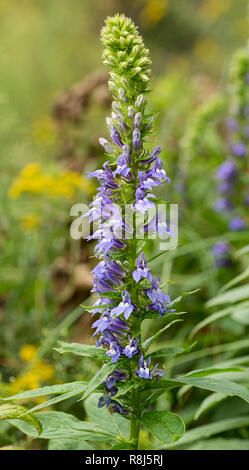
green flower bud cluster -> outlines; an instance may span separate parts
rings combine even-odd
[[[104,45],[103,62],[114,70],[110,74],[111,79],[109,83],[111,91],[117,95],[122,99],[122,91],[124,87],[129,88],[129,82],[132,82],[133,92],[134,96],[148,92],[148,88],[151,70],[150,69],[151,61],[149,58],[149,51],[145,48],[142,37],[139,33],[137,28],[131,20],[123,15],[118,14],[113,17],[106,18],[106,24],[101,33],[101,38]]]

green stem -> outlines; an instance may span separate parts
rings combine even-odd
[[[133,441],[134,449],[134,450],[138,450],[139,446],[139,442],[140,422],[139,418],[140,412],[140,388],[133,390],[132,402],[133,406],[133,411],[130,428],[130,440]]]

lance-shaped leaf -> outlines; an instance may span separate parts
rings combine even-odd
[[[42,430],[42,426],[40,421],[39,420],[35,415],[31,413],[27,414],[26,413],[28,410],[26,408],[12,404],[6,404],[0,406],[0,420],[11,420],[13,419],[20,420],[26,423],[36,429],[37,433],[36,432],[37,436],[41,434]]]
[[[174,320],[165,326],[152,336],[146,340],[144,341],[142,345],[145,350],[147,350],[152,343],[159,338],[160,335],[168,329],[174,324],[183,320],[179,319],[175,319],[177,320]]]
[[[118,365],[121,361],[116,362],[118,363],[108,363],[104,364],[101,368],[93,377],[88,384],[84,393],[82,400],[86,399],[91,393],[97,389],[99,385],[101,385],[108,376],[110,374],[118,367]]]
[[[189,346],[185,348],[179,347],[174,347],[162,348],[153,352],[149,354],[152,359],[161,359],[172,356],[178,356],[184,354],[191,351],[193,349],[197,342],[195,342]]]
[[[231,430],[243,427],[247,427],[249,424],[249,415],[245,416],[241,416],[233,418],[223,420],[212,423],[205,425],[199,426],[186,432],[183,437],[178,440],[177,442],[167,445],[166,448],[175,448],[181,447],[186,448],[186,444],[197,441],[204,438],[208,438],[213,435],[222,433]]]
[[[58,439],[79,438],[85,441],[95,441],[99,442],[106,441],[112,441],[116,440],[116,435],[115,430],[109,430],[95,423],[81,421],[75,417],[67,413],[52,411],[42,412],[35,414],[41,423],[42,427],[42,431],[39,437],[42,439]],[[15,419],[11,419],[10,422],[16,427],[29,436],[36,437],[35,431],[28,423]]]
[[[17,394],[4,399],[5,400],[29,399],[49,395],[59,394],[63,394],[67,392],[73,392],[77,393],[81,391],[83,392],[87,386],[87,382],[81,381],[77,381],[68,383],[49,386],[47,386]]]
[[[74,354],[80,356],[85,356],[100,360],[104,360],[105,358],[106,352],[105,350],[101,348],[97,348],[96,346],[88,345],[77,343],[69,343],[63,342],[59,342],[60,347],[54,349],[61,354],[68,353]]]
[[[176,414],[172,413],[168,411],[153,411],[145,413],[142,417],[141,420],[148,430],[161,442],[166,444],[170,444],[178,439],[183,435],[185,428],[184,423],[181,418],[181,417]]]

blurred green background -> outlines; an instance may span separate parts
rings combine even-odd
[[[96,367],[82,358],[80,363],[71,357],[60,358],[52,349],[58,337],[81,341],[91,341],[90,316],[77,307],[87,299],[91,288],[92,245],[70,239],[70,207],[77,202],[89,203],[96,188],[82,174],[90,169],[98,167],[104,159],[97,138],[107,135],[105,119],[110,107],[106,71],[101,62],[102,47],[99,37],[106,16],[124,12],[137,24],[151,55],[153,76],[151,106],[159,115],[156,126],[156,142],[162,144],[166,170],[172,181],[172,189],[165,188],[164,198],[182,204],[179,250],[154,264],[164,282],[175,282],[169,290],[176,295],[184,291],[200,288],[200,292],[186,300],[183,307],[191,313],[183,327],[174,329],[174,341],[185,341],[194,325],[208,316],[203,304],[217,294],[220,287],[247,267],[248,258],[239,258],[230,270],[218,272],[214,268],[210,247],[227,230],[219,217],[212,214],[211,205],[214,195],[212,179],[216,166],[223,161],[226,153],[221,143],[222,135],[219,131],[219,112],[211,113],[212,129],[205,120],[199,134],[197,122],[206,106],[222,94],[226,84],[231,57],[238,48],[244,47],[248,38],[248,2],[243,0],[96,0],[0,0],[0,129],[1,151],[0,194],[0,386],[4,395],[45,384],[88,378]],[[218,326],[208,328],[199,335],[199,349],[237,340],[247,335],[247,322],[238,322],[229,318]],[[179,168],[187,172],[192,212],[186,207],[186,196],[180,191]],[[188,166],[188,146],[195,124],[197,133],[192,150],[194,165]],[[248,232],[234,236],[236,249],[242,249],[247,240]],[[186,420],[191,420],[193,403]],[[185,367],[180,361],[175,367]],[[8,438],[15,439],[10,430]]]

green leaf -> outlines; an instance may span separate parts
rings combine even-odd
[[[178,319],[174,320],[165,326],[160,330],[152,336],[143,342],[142,346],[146,351],[152,343],[156,340],[157,340],[160,335],[165,331],[168,329],[174,324],[182,321],[181,319]]]
[[[235,285],[248,278],[249,278],[249,268],[247,268],[244,272],[234,278],[223,286],[220,290],[222,292],[223,292],[229,289]]]
[[[66,353],[70,353],[81,356],[85,356],[94,358],[100,360],[104,360],[106,356],[106,352],[105,350],[101,348],[97,348],[96,346],[88,345],[77,343],[69,343],[59,341],[60,348],[55,348],[56,351],[62,354]]]
[[[241,385],[231,381],[221,379],[197,377],[190,377],[186,376],[188,377],[183,377],[177,378],[177,381],[182,383],[188,385],[201,388],[215,392],[221,392],[229,396],[237,396],[249,403],[249,390],[245,387]]]
[[[48,386],[43,387],[14,395],[4,399],[5,400],[27,399],[32,398],[43,396],[56,394],[75,391],[76,392],[81,391],[83,392],[87,385],[87,382],[81,381],[74,381],[76,382],[72,382],[63,384]]]
[[[184,436],[175,443],[170,444],[165,447],[167,448],[186,447],[186,445],[192,442],[199,441],[204,438],[208,438],[213,435],[228,431],[234,429],[245,427],[249,426],[249,415],[245,416],[227,419],[205,425],[199,426],[195,428],[185,432]]]
[[[235,306],[231,306],[214,313],[214,314],[210,315],[194,327],[191,333],[190,337],[192,338],[198,331],[206,326],[211,323],[225,317],[225,316],[232,315],[235,319],[236,315],[247,316],[248,316],[249,310],[249,303],[247,300],[246,302],[242,302],[239,304]]]
[[[85,386],[84,389],[80,389],[77,391],[73,391],[62,394],[56,397],[54,397],[31,408],[30,412],[34,412],[39,410],[53,405],[57,403],[61,402],[78,395],[82,393],[85,389]]]
[[[239,372],[244,371],[244,369],[238,368],[219,368],[215,367],[217,368],[211,368],[201,369],[193,371],[191,371],[183,377],[205,377],[211,375],[224,373],[231,372]]]
[[[216,392],[206,397],[202,402],[196,411],[194,419],[196,420],[199,419],[200,416],[208,411],[214,407],[222,401],[227,398],[227,397],[228,396],[221,392]]]
[[[23,414],[27,412],[27,409],[21,406],[19,406],[11,404],[0,405],[0,420],[7,420],[16,419],[21,420],[36,429],[37,433],[36,432],[36,436],[41,434],[42,430],[42,425],[38,418],[34,415],[32,413],[26,414],[23,417]]]
[[[76,439],[78,438],[72,439],[68,438],[64,439],[52,439],[49,441],[48,450],[93,450],[93,448],[87,443],[81,439]]]
[[[155,351],[149,354],[151,358],[158,358],[162,359],[171,356],[175,356],[175,355],[179,356],[180,355],[185,354],[193,349],[197,342],[195,341],[194,343],[189,346],[185,348],[179,347],[173,347],[163,348]]]
[[[229,439],[219,438],[213,438],[215,439],[204,440],[192,445],[188,447],[184,447],[185,450],[230,450],[228,451],[235,450],[249,450],[249,440],[239,439],[235,439],[227,438]]]
[[[229,291],[219,295],[207,302],[207,306],[210,307],[223,304],[233,304],[237,302],[242,300],[249,299],[249,289],[248,284],[244,286],[232,289]]]
[[[93,377],[90,381],[87,386],[84,394],[82,398],[82,400],[86,399],[90,394],[97,389],[99,385],[101,385],[108,376],[110,374],[117,368],[120,361],[117,362],[119,363],[108,363],[104,364],[101,368]]]
[[[240,308],[236,310],[235,310],[232,316],[233,319],[244,325],[248,325],[249,323],[249,308],[246,309]]]
[[[116,436],[116,440],[118,437],[122,440],[128,438],[129,438],[130,424],[128,420],[124,417],[116,413],[110,413],[107,407],[98,408],[98,402],[101,395],[100,393],[94,393],[85,400],[84,405],[87,415],[90,421],[97,424]],[[116,396],[113,398],[116,399]]]
[[[171,307],[175,305],[175,304],[180,302],[184,298],[195,293],[200,291],[200,289],[195,289],[195,290],[188,292],[186,292],[182,294],[171,302],[168,306],[169,307]]]
[[[52,411],[38,413],[34,416],[39,417],[42,427],[42,432],[39,437],[43,439],[82,438],[82,440],[99,441],[111,441],[116,439],[115,432],[111,433],[104,428],[94,423],[83,421],[81,421],[75,417],[67,413]],[[37,437],[32,430],[30,426],[28,428],[26,423],[21,422],[15,419],[11,419],[10,422],[24,433],[33,437]]]
[[[164,443],[169,444],[173,442],[180,437],[184,433],[185,427],[183,422],[181,418],[177,415],[168,411],[151,411],[146,413],[142,416],[141,420],[146,427],[160,442]]]

